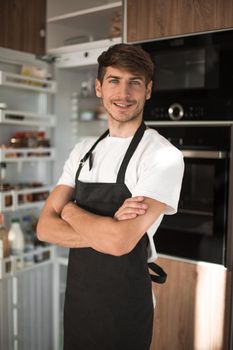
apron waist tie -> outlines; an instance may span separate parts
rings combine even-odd
[[[154,272],[156,273],[156,275],[152,274],[150,274],[151,280],[154,282],[161,284],[165,283],[167,278],[167,274],[165,272],[160,266],[155,263],[148,263],[148,267]]]

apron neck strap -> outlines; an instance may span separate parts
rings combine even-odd
[[[75,181],[77,182],[79,175],[84,164],[88,158],[92,161],[92,152],[100,141],[106,137],[109,133],[109,130],[106,130],[97,140],[92,146],[82,159],[80,161],[78,169],[76,173]],[[90,169],[91,167],[91,161],[90,163]]]
[[[123,160],[120,167],[117,177],[117,183],[122,183],[123,185],[125,178],[125,173],[129,162],[133,154],[141,140],[144,134],[145,129],[146,131],[146,126],[144,122],[141,123],[141,124],[134,135],[132,140],[127,150]],[[77,169],[75,180],[77,183],[82,168],[87,159],[89,158],[90,162],[90,169],[91,167],[92,157],[92,153],[95,148],[99,142],[103,139],[109,134],[109,130],[106,130],[97,140],[81,160],[79,164],[78,171]]]
[[[125,173],[129,162],[132,156],[141,140],[143,136],[146,129],[146,126],[143,120],[141,124],[134,135],[132,140],[127,150],[123,160],[120,167],[117,177],[117,183],[121,183],[123,184],[125,180]]]

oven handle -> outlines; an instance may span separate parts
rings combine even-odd
[[[181,150],[182,153],[184,158],[191,158],[208,159],[226,159],[227,157],[227,152],[221,151],[213,151],[195,150]]]

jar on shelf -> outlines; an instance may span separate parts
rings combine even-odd
[[[18,218],[13,218],[11,222],[11,224],[8,235],[9,240],[10,244],[10,250],[12,255],[19,255],[23,253],[24,253],[25,243],[24,235],[22,230],[21,227],[20,222]]]
[[[103,105],[101,104],[100,104],[96,106],[95,115],[96,113],[96,119],[101,120],[108,120],[108,116],[106,111]]]
[[[95,114],[93,110],[81,110],[80,113],[80,120],[83,121],[90,121],[94,120],[95,116]]]
[[[6,110],[7,108],[7,104],[3,102],[0,102],[0,110]]]
[[[0,193],[4,194],[4,192],[8,192],[12,190],[12,185],[8,183],[3,183],[1,184],[0,185]],[[12,195],[13,194],[5,195],[4,196],[4,203],[5,207],[9,207],[12,206],[12,200],[13,202]]]
[[[22,217],[22,227],[25,237],[25,253],[29,253],[35,249],[35,235],[32,224],[32,219],[31,215],[26,215]],[[34,258],[32,254],[31,256],[30,253],[29,255],[25,257],[25,262],[30,264],[34,262]]]

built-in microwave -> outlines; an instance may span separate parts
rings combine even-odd
[[[135,44],[139,45],[150,54],[155,64],[155,73],[153,79],[153,89],[151,99],[146,102],[144,113],[144,120],[161,120],[165,121],[178,120],[189,120],[193,121],[212,120],[233,120],[233,96],[232,92],[233,82],[233,30],[223,30],[225,31],[212,32],[186,36],[145,42]]]

